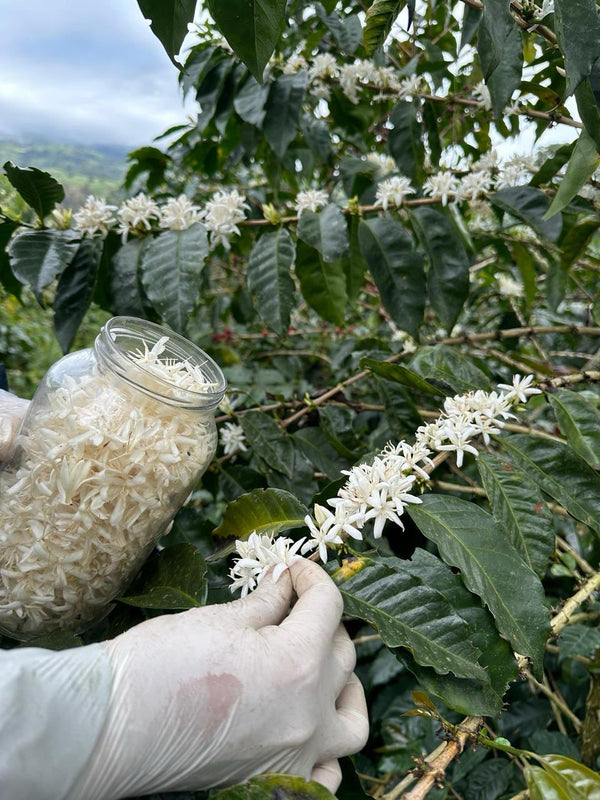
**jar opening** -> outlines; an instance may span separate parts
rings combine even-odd
[[[100,362],[125,381],[158,400],[179,407],[191,409],[211,409],[217,406],[224,396],[227,382],[219,366],[204,351],[182,336],[163,326],[133,317],[120,316],[111,318],[102,328],[95,341],[95,350]]]

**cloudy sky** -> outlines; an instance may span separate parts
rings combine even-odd
[[[129,148],[148,143],[168,127],[185,121],[185,112],[178,89],[177,72],[143,18],[136,0],[0,0],[0,18],[2,22],[2,45],[0,49],[0,138],[21,137],[91,145],[110,144]]]

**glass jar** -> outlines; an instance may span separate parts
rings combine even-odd
[[[216,453],[217,439],[214,410],[225,394],[226,382],[218,365],[193,343],[163,327],[130,317],[116,317],[105,323],[92,348],[64,356],[49,370],[36,392],[21,427],[13,453],[0,471],[0,628],[13,637],[26,639],[58,629],[81,631],[105,613],[111,601],[125,589],[192,490]]]

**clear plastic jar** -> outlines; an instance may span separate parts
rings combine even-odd
[[[50,369],[38,388],[21,427],[13,454],[0,470],[0,630],[24,640],[57,629],[80,631],[104,614],[113,599],[125,589],[192,490],[214,456],[218,439],[213,411],[223,397],[226,383],[220,368],[204,352],[184,338],[160,326],[130,317],[115,317],[103,327],[92,348],[66,355]]]

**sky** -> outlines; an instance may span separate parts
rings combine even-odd
[[[146,144],[170,126],[185,122],[186,116],[177,84],[177,71],[145,21],[135,0],[0,0],[0,19],[2,23],[2,45],[0,49],[0,139],[24,137],[38,141],[53,141],[89,145],[112,145],[128,149]]]

